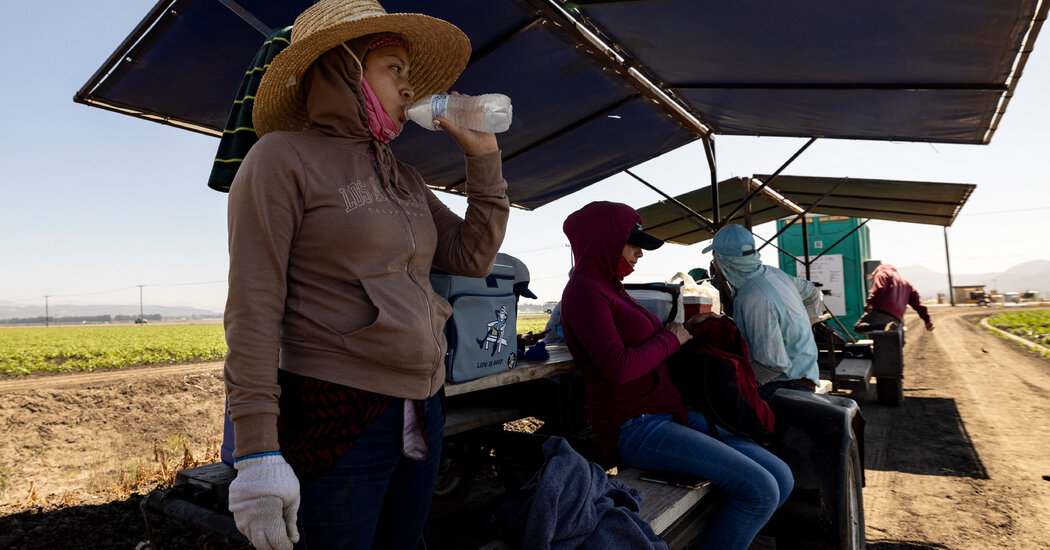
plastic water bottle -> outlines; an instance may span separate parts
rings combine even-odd
[[[429,130],[440,130],[432,124],[435,117],[443,117],[460,126],[484,132],[504,132],[510,128],[512,116],[512,107],[510,98],[505,95],[492,93],[473,96],[438,94],[422,98],[408,107],[406,114],[409,119]]]

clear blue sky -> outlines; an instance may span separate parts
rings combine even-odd
[[[227,262],[225,218],[226,196],[205,186],[217,139],[73,103],[72,97],[153,5],[152,0],[109,0],[102,2],[1,2],[0,17],[9,24],[3,47],[4,84],[0,89],[0,111],[5,129],[0,155],[0,301],[43,305],[43,295],[52,295],[51,303],[138,304],[138,285],[143,285],[146,304],[194,306],[221,312],[225,299]],[[1050,259],[1046,218],[1050,217],[1050,190],[1047,186],[1050,112],[1050,31],[1044,31],[990,146],[819,140],[786,171],[792,174],[975,183],[977,188],[949,233],[953,271],[957,274],[999,271],[1032,259]],[[639,208],[661,198],[628,176],[620,174],[532,212],[513,211],[503,250],[525,260],[532,272],[532,289],[544,300],[557,300],[565,281],[571,258],[560,225],[568,214],[591,200],[618,200]],[[869,224],[874,257],[899,266],[918,265],[945,272],[943,233],[941,227],[874,221]],[[798,139],[721,137],[716,138],[721,178],[772,172],[805,142]],[[701,146],[694,143],[636,168],[638,174],[673,196],[708,184],[709,178]],[[667,246],[646,256],[629,282],[656,281],[711,261],[698,247]],[[464,200],[441,194],[455,211],[463,212]],[[768,224],[755,230],[768,238],[774,231]]]

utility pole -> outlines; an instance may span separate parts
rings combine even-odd
[[[49,299],[50,295],[45,295],[45,328],[49,328]]]
[[[139,318],[140,322],[144,322],[143,309],[143,286],[146,286],[141,284],[136,286],[140,287],[139,288],[140,294],[140,316]]]
[[[946,262],[949,287],[950,303],[953,308],[955,305],[955,297],[952,279],[952,275],[948,242],[947,226],[943,227],[945,246]]]

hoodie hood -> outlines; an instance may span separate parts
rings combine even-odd
[[[719,268],[732,287],[734,296],[742,288],[753,278],[759,274],[763,265],[760,256],[759,252],[746,256],[732,256],[721,253],[717,251],[712,251]]]
[[[877,266],[872,273],[873,282],[877,282],[881,280],[884,284],[888,283],[887,279],[892,280],[897,278],[901,278],[895,267],[890,264],[882,264]]]
[[[362,86],[363,68],[362,63],[368,47],[378,35],[368,35],[346,43],[348,48],[336,47],[321,55],[304,74],[303,86],[307,111],[311,122],[311,129],[333,137],[350,139],[349,147],[365,147],[373,154],[377,172],[383,186],[390,188],[401,197],[407,199],[411,196],[410,191],[401,187],[395,158],[388,144],[374,139],[369,129],[368,118]]]
[[[303,84],[307,110],[311,123],[311,127],[331,136],[356,139],[366,143],[371,140],[361,83],[363,73],[360,61],[363,57],[368,43],[356,40],[348,43],[353,56],[342,47],[336,47],[320,56],[311,66],[304,75]]]
[[[582,276],[603,280],[616,280],[616,269],[632,228],[643,220],[634,209],[624,204],[604,201],[597,201],[588,204],[568,216],[563,225],[563,230],[570,242],[575,264],[573,276]]]
[[[881,289],[892,292],[899,287],[910,287],[910,285],[891,264],[881,264],[875,268],[872,273],[872,280],[871,284],[872,292],[876,289]],[[885,306],[883,309],[889,310],[890,313],[899,318],[904,314],[904,304],[907,300],[906,296],[895,301],[900,303],[899,313],[896,307],[889,308]]]

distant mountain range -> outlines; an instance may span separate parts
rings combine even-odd
[[[136,317],[141,313],[138,305],[75,305],[50,303],[47,314],[50,318],[113,315],[128,315]],[[143,315],[160,315],[165,318],[221,317],[222,313],[191,307],[169,306],[163,306],[144,304],[142,310]],[[0,319],[25,318],[42,317],[45,313],[44,305],[31,306],[9,302],[0,301]]]
[[[1050,298],[1050,260],[1035,260],[1014,266],[1002,272],[974,274],[952,273],[954,286],[975,285],[984,285],[987,291],[995,290],[999,293],[1037,290],[1043,299]],[[948,294],[948,282],[946,273],[935,271],[919,265],[896,266],[898,270],[919,292],[924,301],[934,302],[938,292]],[[139,305],[75,305],[54,303],[49,305],[48,315],[52,318],[80,316],[121,315],[139,316]],[[191,307],[143,305],[144,315],[160,315],[165,318],[221,317],[223,313]],[[44,315],[44,305],[30,306],[0,300],[0,319],[40,317]],[[554,304],[523,304],[522,311],[542,311]]]
[[[985,285],[986,292],[994,290],[998,293],[1013,292],[1038,291],[1042,299],[1050,298],[1050,260],[1035,260],[1014,266],[1002,272],[995,273],[965,274],[952,272],[952,282],[953,286]],[[895,266],[902,275],[917,289],[924,300],[934,301],[938,292],[948,293],[948,281],[946,273],[932,270],[922,266],[913,265],[911,266]]]

